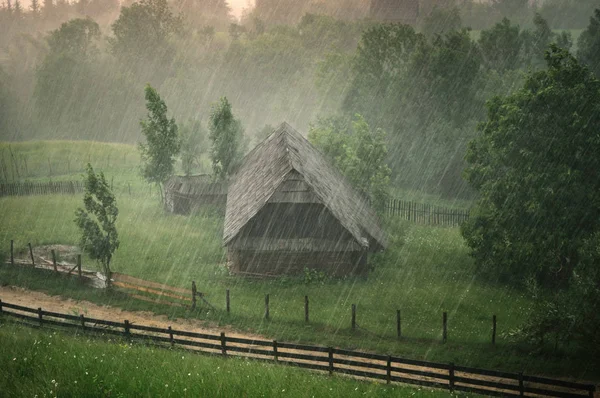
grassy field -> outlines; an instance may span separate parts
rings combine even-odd
[[[321,374],[291,367],[237,358],[225,359],[200,355],[185,351],[132,344],[119,340],[107,342],[103,339],[57,332],[30,329],[10,323],[0,323],[0,340],[4,344],[0,354],[0,390],[4,397],[105,397],[152,396],[171,397],[241,397],[245,396],[336,397],[406,397],[437,397],[447,396],[448,392],[364,382],[338,376],[329,377]]]
[[[71,296],[132,309],[150,310],[176,317],[197,317],[213,325],[229,325],[283,341],[301,341],[383,352],[406,357],[515,371],[566,376],[591,377],[594,363],[567,352],[530,354],[529,348],[510,343],[508,333],[522,323],[531,304],[522,291],[480,280],[458,229],[418,226],[396,220],[388,221],[386,227],[390,235],[390,249],[373,260],[375,268],[368,278],[353,278],[307,282],[303,277],[256,281],[230,276],[223,265],[225,252],[222,246],[222,215],[208,211],[188,217],[164,213],[156,196],[118,193],[120,247],[113,259],[113,270],[149,280],[186,288],[195,280],[199,289],[218,310],[212,311],[205,309],[193,312],[156,305],[131,299],[118,292],[92,292],[66,280],[22,269],[0,268],[0,283],[21,285],[50,293]],[[77,245],[78,232],[73,222],[74,212],[81,202],[80,196],[54,195],[0,199],[0,255],[7,253],[11,239],[15,240],[17,249],[23,251],[29,241],[34,245],[57,244]],[[441,344],[441,323],[444,310],[449,314],[449,343]],[[498,345],[491,346],[491,319],[494,314],[498,317]],[[351,304],[357,304],[358,331],[350,330]],[[402,310],[403,339],[396,339],[396,312]],[[304,324],[303,302],[306,294],[310,299],[310,324]],[[264,319],[264,294],[270,294],[270,321]],[[231,289],[231,315],[225,312],[225,289]],[[84,259],[84,266],[93,267],[89,259]]]

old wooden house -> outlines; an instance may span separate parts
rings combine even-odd
[[[206,205],[221,207],[225,207],[227,196],[227,182],[215,182],[212,176],[208,175],[193,175],[191,176],[173,176],[164,184],[165,196],[165,204],[168,211],[179,214],[188,214],[193,210]]]
[[[368,272],[367,257],[369,252],[379,251],[385,248],[386,240],[376,215],[365,199],[352,188],[341,173],[315,148],[299,133],[286,123],[282,123],[276,130],[245,157],[237,173],[230,182],[224,226],[224,243],[227,247],[228,265],[232,272],[242,274],[276,275],[302,273],[305,268],[321,270],[331,275],[364,274]]]

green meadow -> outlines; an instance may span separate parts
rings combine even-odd
[[[369,350],[412,358],[529,373],[597,378],[592,371],[598,360],[581,358],[572,346],[532,353],[529,347],[513,343],[509,334],[526,319],[531,302],[524,292],[479,277],[458,229],[415,225],[401,220],[388,219],[384,223],[390,237],[390,248],[385,252],[371,258],[373,269],[367,278],[328,279],[311,276],[286,277],[270,280],[251,280],[229,275],[225,267],[225,252],[221,241],[223,217],[218,211],[208,209],[189,216],[173,215],[163,211],[157,194],[116,192],[120,212],[117,226],[122,244],[113,258],[112,270],[133,276],[178,287],[189,288],[193,280],[216,310],[203,306],[194,311],[136,300],[117,289],[113,292],[93,291],[71,280],[24,268],[0,267],[0,282],[134,310],[149,310],[173,317],[195,317],[212,326],[229,326],[283,341],[300,341],[348,348]],[[29,241],[34,246],[53,244],[77,245],[79,235],[73,220],[75,209],[81,205],[81,195],[40,196],[0,198],[0,254],[6,257],[12,239],[18,252],[24,253]],[[115,185],[136,177],[139,190],[145,185],[133,171],[138,167],[132,162],[127,170],[125,164],[136,155],[133,146],[127,156],[116,156],[112,159],[123,159],[123,174],[117,161],[106,169],[107,176],[114,176]],[[442,312],[448,312],[448,344],[441,343]],[[497,345],[491,345],[492,315],[498,318]],[[304,295],[310,296],[310,323],[304,323]],[[350,328],[352,303],[357,305],[357,331]],[[398,339],[396,332],[396,310],[401,310],[402,338]],[[270,295],[270,320],[264,319],[264,301],[266,293]],[[225,312],[225,292],[231,290],[231,313]],[[93,269],[96,265],[84,257],[84,267]],[[11,144],[13,152],[21,145],[26,148],[37,144]],[[73,155],[74,150],[62,154],[63,159]]]
[[[275,396],[304,397],[446,397],[448,392],[354,380],[340,376],[330,376],[297,368],[233,357],[225,359],[192,353],[187,351],[132,344],[125,341],[43,330],[34,330],[8,322],[0,322],[0,339],[3,343],[3,348],[0,352],[0,389],[5,397],[106,397],[110,396],[123,397],[233,397],[252,396],[271,397]]]

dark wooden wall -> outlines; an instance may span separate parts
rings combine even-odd
[[[234,273],[244,273],[270,275],[298,275],[303,273],[305,268],[322,271],[331,276],[358,275],[366,275],[368,271],[366,251],[328,252],[297,252],[281,251],[269,252],[234,250],[228,250],[228,267]]]

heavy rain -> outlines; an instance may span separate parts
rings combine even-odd
[[[600,8],[599,0],[107,0],[0,0],[0,397],[150,396],[183,397],[515,396],[599,397],[600,369]]]

